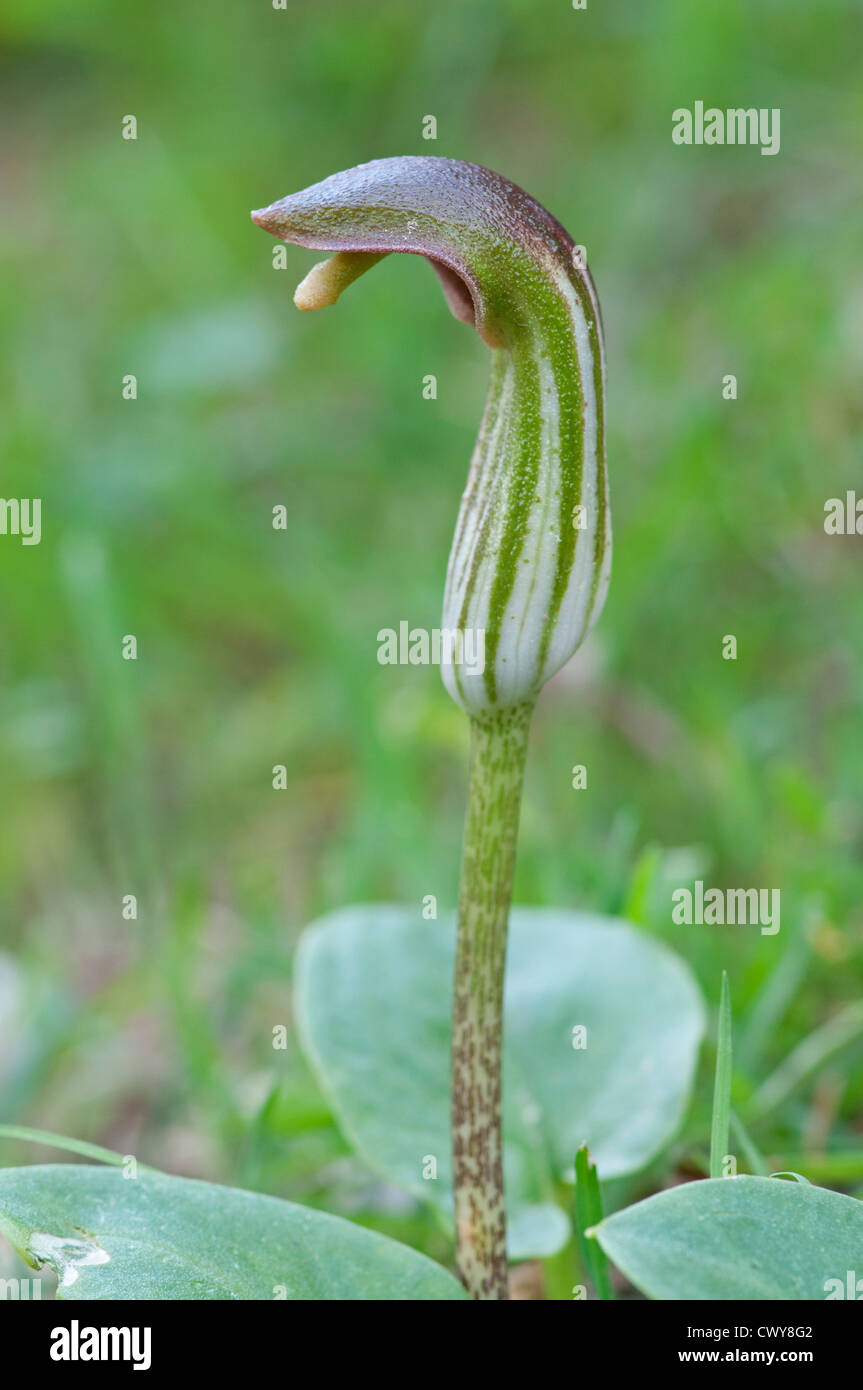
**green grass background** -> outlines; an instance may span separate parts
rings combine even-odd
[[[377,897],[452,906],[456,893],[468,731],[433,669],[378,666],[378,628],[437,625],[450,538],[486,386],[487,349],[447,313],[434,277],[420,259],[390,257],[324,315],[297,314],[290,295],[316,256],[290,248],[282,272],[247,212],[349,165],[388,154],[439,154],[481,161],[529,188],[585,246],[603,304],[609,359],[609,451],[616,556],[609,601],[591,644],[541,698],[527,783],[516,888],[518,900],[626,913],[686,956],[716,1013],[721,968],[729,969],[737,1040],[734,1098],[741,1106],[795,1046],[860,996],[863,968],[862,538],[824,535],[824,501],[863,484],[860,8],[795,0],[616,0],[577,12],[564,0],[439,0],[435,4],[184,0],[184,4],[5,0],[0,26],[2,495],[43,497],[43,543],[33,548],[0,536],[0,1117],[101,1142],[169,1170],[243,1184],[336,1210],[448,1257],[433,1222],[352,1158],[295,1046],[273,1052],[271,1027],[290,1022],[291,952],[304,922],[333,906]],[[833,1186],[863,1192],[863,1041],[824,1058],[753,1131],[761,1152]],[[783,931],[672,926],[669,893],[698,875],[712,885],[780,887]],[[694,103],[781,108],[781,153],[673,145],[671,111]],[[712,1055],[706,1048],[693,1111],[678,1144],[627,1196],[697,1168],[708,1147]],[[6,1142],[2,1162],[57,1156]],[[589,765],[588,791],[571,790],[572,764]],[[119,659],[125,633],[138,636],[138,662]],[[138,922],[120,917],[125,893],[139,896]],[[288,766],[289,790],[271,789],[273,764]],[[122,376],[137,374],[138,401],[121,399]],[[137,116],[138,141],[121,140],[121,118]],[[288,507],[288,531],[272,531],[274,505]],[[725,374],[738,376],[738,400],[721,399]],[[720,657],[727,633],[738,637],[737,662]],[[438,400],[421,398],[425,374],[437,375]],[[436,115],[438,141],[422,140],[424,115]]]

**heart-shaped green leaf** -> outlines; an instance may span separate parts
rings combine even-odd
[[[412,1249],[336,1217],[264,1195],[166,1175],[148,1170],[128,1179],[120,1169],[69,1164],[0,1169],[0,1230],[28,1263],[52,1267],[59,1277],[58,1296],[63,1299],[304,1300],[455,1300],[467,1297],[461,1285],[447,1271]]]
[[[821,1300],[848,1297],[849,1284],[859,1276],[863,1293],[863,1202],[808,1184],[751,1176],[691,1182],[657,1194],[604,1220],[595,1230],[604,1251],[638,1288],[655,1300]]]
[[[560,1177],[571,1178],[575,1151],[586,1142],[605,1180],[641,1169],[668,1141],[679,1124],[689,1094],[704,1018],[699,991],[685,965],[667,948],[619,920],[544,909],[513,910],[507,979],[504,1078],[504,1139],[511,1256],[547,1255],[564,1244],[569,1224],[548,1202]],[[395,906],[365,906],[343,909],[310,927],[301,941],[296,973],[297,1011],[302,1041],[346,1134],[367,1160],[400,1185],[449,1212],[452,1203],[449,1128],[449,1039],[455,921],[425,921],[417,911]]]

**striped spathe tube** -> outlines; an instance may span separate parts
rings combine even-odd
[[[480,717],[534,700],[540,688],[577,650],[602,608],[610,574],[611,534],[605,454],[605,369],[600,310],[592,280],[570,235],[544,208],[516,185],[479,165],[444,158],[403,156],[374,161],[334,175],[251,215],[255,222],[284,241],[336,254],[313,269],[294,295],[299,308],[313,309],[334,303],[343,289],[386,254],[400,252],[424,255],[435,269],[453,314],[474,327],[493,352],[490,388],[456,528],[447,575],[442,626],[445,633],[484,632],[485,668],[473,672],[463,664],[442,665],[443,678],[451,695],[471,716]]]

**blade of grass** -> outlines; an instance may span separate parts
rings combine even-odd
[[[857,1001],[842,1010],[831,1019],[808,1035],[785,1059],[767,1079],[749,1101],[745,1111],[750,1122],[762,1119],[782,1104],[796,1088],[812,1077],[847,1046],[863,1037],[863,1002]]]
[[[723,1176],[723,1167],[729,1144],[732,1065],[732,1031],[730,993],[727,972],[723,971],[722,976],[719,1012],[716,1065],[711,1132],[710,1165],[710,1178],[719,1178]]]
[[[22,1126],[0,1124],[0,1139],[8,1139],[34,1143],[67,1151],[112,1166],[122,1166],[129,1157],[90,1143],[40,1130]],[[137,1168],[144,1168],[147,1166],[139,1163]]]
[[[604,1252],[589,1232],[602,1220],[603,1212],[601,1193],[595,1164],[591,1164],[587,1145],[582,1145],[577,1152],[575,1162],[576,1183],[575,1190],[575,1211],[578,1240],[583,1262],[589,1273],[600,1300],[608,1301],[614,1298],[608,1261]]]
[[[730,1114],[731,1127],[736,1141],[739,1145],[750,1171],[753,1175],[767,1177],[769,1172],[768,1165],[743,1124],[733,1109]]]
[[[786,948],[763,985],[751,1008],[738,1050],[739,1061],[750,1071],[757,1069],[766,1048],[777,1027],[804,980],[812,953],[811,938],[813,930],[824,914],[824,904],[817,895],[804,904],[802,919]]]

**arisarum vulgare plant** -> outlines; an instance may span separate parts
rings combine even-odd
[[[475,1298],[498,1299],[508,1296],[501,1107],[504,972],[520,799],[532,709],[542,685],[574,654],[601,610],[609,580],[611,539],[605,454],[605,366],[599,305],[590,275],[572,238],[542,206],[511,182],[480,166],[444,158],[402,157],[375,161],[335,175],[252,214],[254,222],[286,242],[335,254],[312,269],[294,296],[299,308],[316,309],[332,304],[350,283],[390,252],[413,253],[431,261],[455,317],[474,326],[492,351],[491,384],[455,531],[446,580],[442,629],[484,631],[486,660],[481,674],[456,663],[443,669],[446,686],[471,721],[471,764],[459,909],[452,1029],[452,1137],[457,1263],[463,1282]]]
[[[168,1175],[85,1141],[0,1123],[0,1141],[48,1144],[91,1161],[0,1168],[0,1231],[30,1266],[55,1270],[61,1299],[451,1300],[506,1298],[508,1258],[547,1258],[545,1294],[552,1298],[587,1297],[586,1275],[601,1300],[614,1297],[612,1263],[646,1297],[664,1300],[856,1298],[863,1239],[863,1202],[809,1183],[789,1163],[773,1178],[746,1127],[764,1119],[763,1095],[781,1098],[835,1054],[838,1024],[845,1041],[860,1034],[860,1009],[855,1003],[808,1038],[735,1113],[730,987],[723,981],[709,1155],[690,1154],[709,1179],[679,1183],[604,1217],[601,1181],[640,1174],[680,1132],[705,1023],[700,990],[685,964],[641,922],[550,907],[510,908],[519,806],[531,715],[541,685],[573,654],[601,609],[608,581],[610,536],[605,464],[603,351],[597,300],[581,257],[559,224],[521,190],[486,169],[445,159],[387,159],[347,171],[252,216],[284,240],[335,253],[306,277],[295,296],[302,309],[332,305],[346,286],[391,251],[423,255],[433,264],[455,316],[475,326],[492,351],[491,387],[453,541],[443,607],[446,632],[484,631],[486,666],[466,660],[443,671],[449,691],[471,719],[471,768],[458,922],[420,919],[416,907],[388,904],[346,905],[302,934],[294,970],[296,1033],[338,1123],[359,1157],[444,1215],[455,1209],[458,1279],[418,1251],[338,1217],[276,1197]],[[507,1000],[506,1083],[502,1088],[503,992],[508,930],[512,963]],[[447,1085],[448,983],[454,960],[451,1084]],[[736,1155],[724,1153],[734,1133],[753,1172],[736,1177]],[[571,1226],[560,1206],[572,1209],[581,1261],[569,1263]],[[509,1242],[504,1211],[504,1167],[509,1187]],[[451,1183],[446,1156],[448,1127],[453,1138]]]

